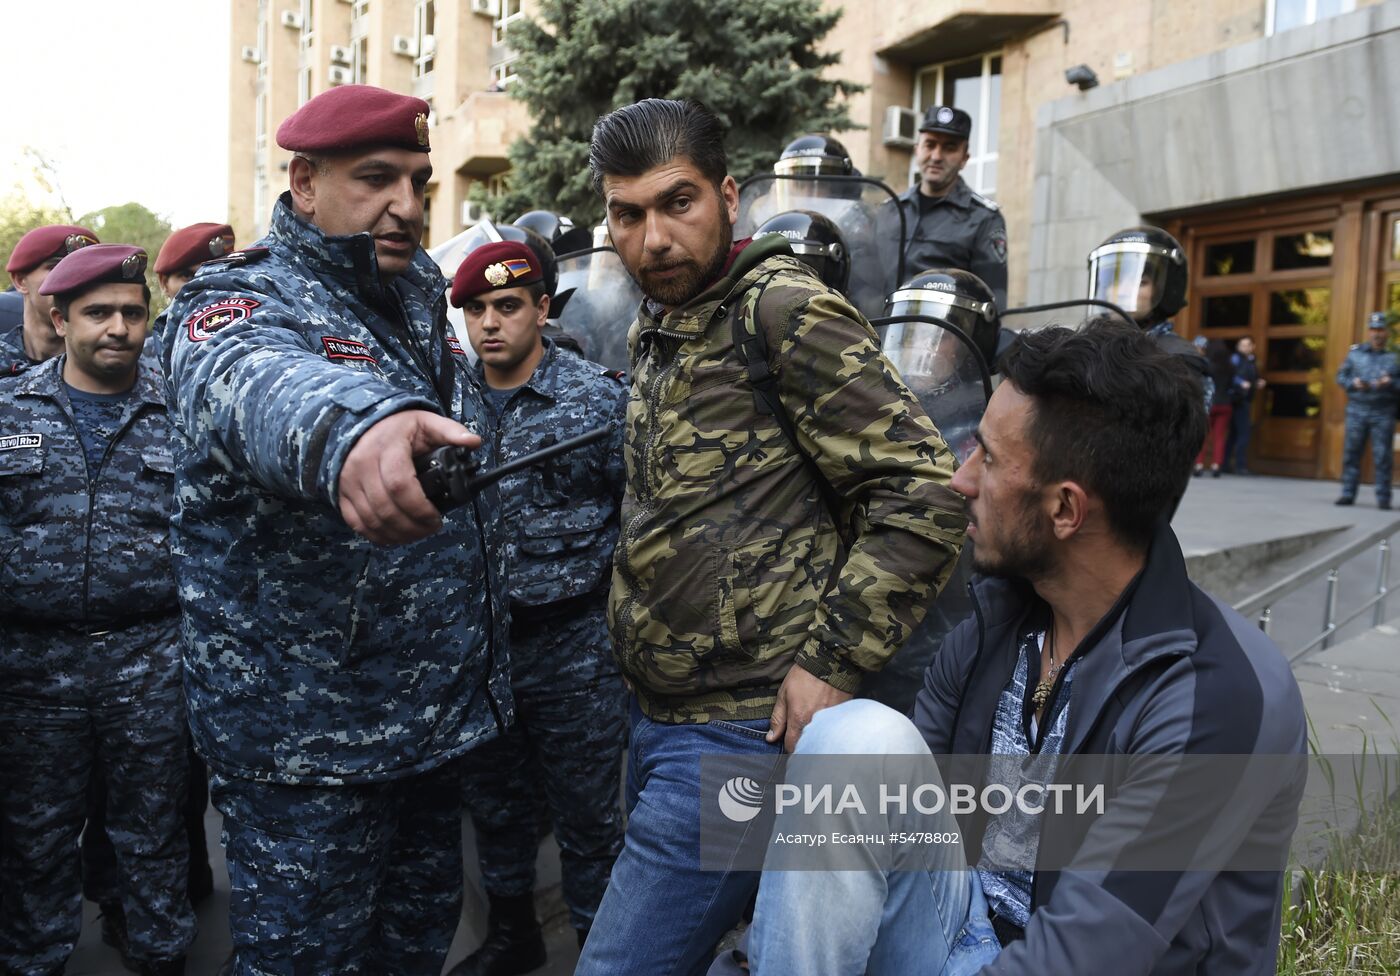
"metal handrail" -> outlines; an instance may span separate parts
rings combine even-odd
[[[1400,531],[1400,518],[1358,540],[1309,564],[1235,606],[1236,611],[1247,617],[1257,614],[1260,629],[1267,634],[1270,629],[1272,609],[1279,601],[1325,575],[1328,585],[1322,632],[1297,651],[1289,661],[1295,661],[1319,645],[1326,650],[1336,632],[1374,607],[1373,626],[1378,626],[1386,620],[1385,608],[1389,587],[1391,541]],[[1378,563],[1375,594],[1363,604],[1339,620],[1337,614],[1341,567],[1373,547],[1377,551]]]

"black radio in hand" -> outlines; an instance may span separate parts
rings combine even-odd
[[[541,463],[606,437],[609,428],[597,428],[522,457],[493,469],[481,471],[476,453],[471,449],[459,446],[443,446],[414,459],[417,474],[426,496],[442,511],[469,502],[484,488],[510,474]]]

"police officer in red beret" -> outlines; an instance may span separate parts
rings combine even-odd
[[[159,251],[154,268],[162,290],[168,298],[173,299],[178,291],[192,278],[199,267],[206,262],[227,255],[235,249],[235,236],[230,224],[205,223],[194,224],[175,231],[166,240]]]
[[[10,254],[6,267],[15,288],[23,298],[23,322],[0,333],[0,376],[13,375],[64,352],[64,341],[55,332],[51,321],[52,299],[40,293],[40,288],[49,272],[67,255],[80,248],[99,241],[90,229],[75,225],[49,225],[32,230],[23,236]]]
[[[186,725],[182,698],[177,605],[168,539],[173,497],[170,425],[160,385],[151,371],[138,369],[149,313],[145,252],[131,245],[97,244],[74,251],[49,270],[38,290],[53,302],[51,321],[66,351],[0,386],[0,453],[7,477],[0,478],[0,537],[17,545],[0,567],[0,685],[7,699],[0,711],[0,878],[0,972],[61,973],[83,925],[77,843],[88,812],[88,782],[99,775],[108,789],[106,831],[116,848],[115,910],[126,921],[115,937],[127,966],[138,973],[179,976],[196,924],[185,890],[188,851],[181,816],[186,776]]]
[[[212,801],[222,814],[231,882],[230,923],[234,974],[440,974],[459,916],[462,896],[461,797],[456,758],[498,733],[513,717],[508,666],[503,537],[494,489],[464,505],[439,513],[416,479],[413,458],[445,444],[479,448],[486,410],[480,385],[447,327],[444,277],[420,245],[429,164],[429,107],[424,101],[368,86],[340,86],[314,97],[279,127],[276,141],[294,155],[266,237],[251,248],[208,261],[173,301],[159,340],[179,441],[173,537],[184,622],[186,689],[194,744],[210,768]]]

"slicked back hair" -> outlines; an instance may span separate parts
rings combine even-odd
[[[728,174],[723,125],[711,111],[699,101],[649,98],[618,109],[598,119],[593,129],[590,143],[589,162],[592,185],[601,194],[604,176],[638,176],[679,157],[685,157],[717,188]]]
[[[1158,522],[1185,490],[1206,429],[1202,387],[1195,373],[1178,357],[1166,353],[1144,332],[1104,316],[1076,331],[1058,326],[1023,334],[1002,359],[1003,377],[1035,403],[1027,434],[1035,455],[1031,470],[1039,484],[1073,480],[1102,500],[1110,526],[1121,542],[1137,551],[1146,551]]]

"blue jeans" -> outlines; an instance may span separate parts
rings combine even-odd
[[[966,868],[960,844],[932,847],[925,870],[907,871],[765,871],[748,940],[751,971],[758,976],[790,973],[817,976],[970,976],[996,957],[999,949],[976,872]],[[909,718],[873,701],[856,699],[818,713],[804,731],[794,755],[928,755],[927,746]],[[912,830],[958,830],[956,822],[946,813],[947,825],[931,827],[926,819]]]
[[[633,701],[627,775],[628,820],[623,849],[613,867],[609,883],[575,972],[575,976],[692,976],[704,973],[713,958],[715,943],[740,920],[760,881],[757,871],[700,871],[700,757],[721,754],[772,755],[776,763],[782,744],[765,742],[768,720],[682,724],[658,723],[644,716]]]

